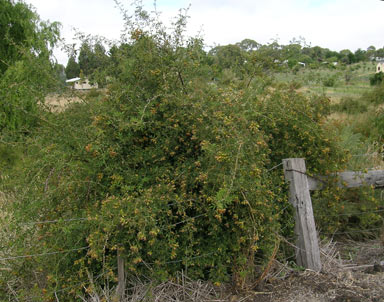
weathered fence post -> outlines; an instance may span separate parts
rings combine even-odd
[[[285,178],[290,184],[290,195],[289,199],[295,210],[295,232],[297,236],[296,260],[298,265],[316,271],[321,271],[321,266],[320,253],[316,229],[314,220],[313,211],[305,165],[305,160],[301,158],[293,158],[289,159],[284,159],[283,163]]]
[[[124,261],[123,256],[122,258],[120,250],[117,251],[118,279],[118,284],[116,292],[117,297],[118,301],[123,301],[124,296],[125,292],[125,278]]]

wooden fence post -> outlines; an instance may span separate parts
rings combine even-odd
[[[313,211],[305,165],[305,160],[301,158],[292,158],[288,159],[284,159],[283,163],[285,178],[290,183],[290,194],[289,199],[295,210],[295,232],[297,236],[296,251],[296,258],[297,264],[306,268],[316,271],[321,271],[321,266],[320,253],[316,229],[313,215]]]
[[[117,252],[117,256],[118,274],[118,284],[116,292],[118,301],[123,301],[124,296],[125,292],[125,277],[124,260],[121,254],[120,250],[118,250]]]

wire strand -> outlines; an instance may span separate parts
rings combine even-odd
[[[281,166],[282,164],[283,166],[283,162],[281,162],[281,163],[267,170],[267,172],[271,172],[273,170]]]
[[[63,222],[81,221],[84,221],[89,219],[87,218],[73,218],[71,219],[63,219],[51,220],[41,221],[31,222],[19,223],[22,225],[28,225],[45,224],[49,224]]]
[[[0,261],[13,260],[17,259],[28,258],[44,256],[49,255],[60,254],[69,252],[82,250],[89,249],[89,246],[85,247],[78,248],[60,251],[51,252],[36,254],[25,255],[17,256],[8,256],[4,258],[0,258]]]

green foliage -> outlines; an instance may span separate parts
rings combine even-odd
[[[375,85],[380,85],[383,81],[384,77],[384,73],[382,72],[378,72],[380,73],[375,73],[374,75],[370,77],[370,83],[373,87]]]
[[[375,86],[375,88],[371,91],[362,96],[362,99],[370,104],[377,105],[383,104],[384,102],[384,82],[383,82],[379,85]]]
[[[8,0],[1,0],[0,5],[2,9],[0,13],[0,55],[1,59],[0,64],[0,75],[16,62],[20,60],[32,50],[37,55],[41,57],[43,56],[47,57],[52,49],[58,38],[58,23],[50,23],[40,21],[39,17],[28,5],[21,1],[16,2]]]
[[[345,168],[352,152],[365,152],[362,135],[355,134],[356,127],[342,131],[325,122],[331,108],[329,98],[299,92],[300,82],[274,83],[271,73],[283,68],[280,62],[288,59],[293,68],[300,61],[317,65],[326,58],[335,58],[338,54],[322,48],[302,45],[296,41],[287,47],[274,43],[261,45],[249,39],[235,45],[217,47],[207,54],[201,39],[184,37],[187,16],[181,13],[172,26],[172,33],[138,5],[135,16],[129,17],[125,11],[126,31],[124,41],[110,49],[108,57],[101,43],[87,39],[83,41],[79,56],[79,63],[85,75],[97,81],[110,77],[106,92],[93,90],[84,97],[84,102],[70,105],[65,112],[51,113],[40,110],[36,103],[42,102],[48,82],[41,84],[34,80],[50,73],[50,65],[41,63],[44,68],[35,68],[37,60],[19,61],[6,71],[1,81],[3,98],[12,101],[13,107],[3,102],[2,128],[29,130],[29,134],[18,148],[8,149],[6,145],[0,145],[1,163],[8,167],[0,176],[7,180],[1,183],[0,190],[16,197],[6,208],[14,214],[11,232],[18,234],[10,246],[10,255],[50,255],[46,257],[29,257],[13,259],[6,263],[16,274],[0,271],[0,298],[6,299],[7,284],[11,281],[21,299],[76,301],[78,293],[91,291],[90,276],[101,276],[107,280],[95,279],[96,283],[116,283],[116,258],[118,251],[124,259],[128,278],[139,276],[161,279],[172,278],[180,270],[188,271],[188,276],[219,282],[232,280],[235,286],[244,288],[258,277],[278,248],[281,236],[290,237],[293,232],[293,210],[289,205],[287,187],[279,165],[284,158],[301,157],[306,159],[308,171],[320,175],[329,175]],[[324,192],[314,194],[314,206],[317,223],[325,233],[341,232],[359,227],[368,228],[379,224],[379,216],[370,214],[380,207],[369,191],[340,191],[332,183]],[[381,98],[379,87],[363,105],[351,100],[341,102],[337,110],[352,112],[364,110]],[[326,69],[327,78],[320,72],[303,73],[303,79],[321,84],[324,78],[335,85],[338,74],[330,76]],[[277,254],[282,260],[294,253],[284,245]],[[366,209],[370,212],[357,218],[355,213]],[[74,56],[68,70],[76,70]],[[345,59],[353,59],[345,51]]]
[[[52,79],[52,70],[50,65],[47,65],[45,60],[31,58],[30,62],[26,60],[17,62],[8,68],[4,75],[0,78],[0,131],[5,131],[12,132],[19,131],[19,133],[28,133],[31,127],[36,126],[41,120],[38,115],[39,109],[38,102],[44,103],[44,96],[51,86],[56,83],[56,79]]]
[[[80,67],[76,60],[74,56],[70,56],[69,61],[68,59],[67,65],[65,69],[65,71],[67,79],[76,78],[74,77],[79,77],[80,73]]]
[[[312,195],[315,216],[317,224],[320,229],[320,235],[328,237],[347,237],[357,240],[372,238],[378,235],[378,231],[382,223],[382,215],[383,203],[371,187],[366,187],[351,189],[343,189],[335,186],[336,179],[330,181],[329,186],[324,190],[316,192]],[[341,149],[345,150],[347,158],[346,169],[354,171],[363,171],[382,165],[381,145],[378,133],[382,133],[376,123],[377,119],[377,113],[369,106],[369,102],[366,94],[364,97],[353,99],[344,99],[340,103],[333,106],[333,109],[337,109],[349,115],[342,121],[330,121],[328,127],[336,130],[335,135],[340,138],[339,143]]]
[[[81,281],[87,282],[86,270],[96,273],[102,266],[113,275],[117,249],[123,253],[130,273],[165,278],[186,267],[191,277],[225,281],[233,275],[240,285],[254,274],[255,265],[268,260],[272,252],[282,227],[288,225],[292,226],[291,215],[286,216],[287,192],[282,189],[284,181],[280,171],[267,172],[269,168],[287,157],[307,157],[309,169],[321,173],[334,168],[332,163],[342,156],[321,126],[322,113],[327,105],[323,99],[310,100],[290,90],[282,88],[259,95],[241,90],[221,89],[206,85],[186,95],[179,89],[167,91],[156,98],[143,102],[142,97],[132,98],[132,88],[111,87],[109,100],[95,99],[87,105],[77,105],[55,118],[57,135],[52,138],[50,126],[43,127],[27,152],[35,158],[26,168],[32,172],[26,175],[25,183],[35,183],[34,187],[20,188],[23,197],[14,205],[23,220],[57,220],[76,217],[88,217],[87,221],[41,225],[34,236],[41,242],[37,250],[29,248],[29,253],[56,250],[65,250],[90,245],[88,252],[83,250],[66,256],[60,255],[46,259],[21,262],[43,268],[45,276],[55,284],[66,287]],[[24,271],[20,269],[19,277],[23,277]]]
[[[46,120],[26,142],[25,161],[17,184],[9,183],[2,189],[14,192],[18,197],[12,205],[16,217],[14,227],[20,237],[13,244],[14,252],[20,254],[40,254],[45,252],[62,251],[47,258],[20,259],[10,264],[21,281],[16,285],[19,292],[48,288],[46,300],[58,289],[71,288],[71,294],[56,291],[61,301],[73,301],[76,293],[89,283],[88,271],[95,275],[102,273],[114,283],[117,250],[125,258],[128,277],[138,275],[170,279],[178,270],[187,270],[190,277],[221,281],[233,280],[240,288],[260,275],[258,269],[267,264],[278,245],[280,234],[286,235],[292,233],[293,223],[281,169],[270,169],[290,157],[306,157],[309,171],[320,174],[329,173],[344,165],[344,156],[329,130],[324,128],[324,118],[329,112],[329,101],[323,97],[306,97],[288,85],[274,85],[271,79],[262,75],[274,66],[274,59],[263,55],[278,52],[277,44],[271,45],[249,56],[247,79],[233,82],[226,87],[212,83],[209,56],[205,53],[201,39],[183,39],[186,16],[180,15],[171,34],[139,8],[136,17],[142,21],[133,23],[127,19],[130,41],[114,49],[115,65],[114,82],[109,85],[107,95],[91,92],[83,104],[75,104],[64,112],[45,116]],[[53,223],[32,224],[23,228],[22,221],[57,221]],[[40,275],[38,282],[32,276],[37,270]],[[255,75],[259,77],[257,81],[250,81]],[[29,238],[28,245],[22,238]]]
[[[373,167],[379,165],[381,161],[380,154],[375,152],[378,148],[377,143],[368,141],[362,132],[363,131],[358,132],[354,129],[355,125],[342,125],[344,126],[334,124],[334,128],[338,128],[338,133],[337,133],[340,138],[340,145],[343,150],[348,153],[349,157],[347,164],[347,170],[358,171],[364,171],[368,168]]]
[[[0,144],[0,165],[4,171],[10,169],[18,162],[20,156],[20,152],[17,147],[16,149],[14,146],[2,144],[1,146]]]
[[[224,46],[218,46],[213,49],[210,51],[211,55],[215,55],[216,60],[217,58],[217,63],[221,68],[225,69],[234,68],[232,69],[237,69],[241,67],[244,63],[245,59],[243,53],[242,55],[242,50],[239,46],[235,45],[228,45]]]
[[[343,98],[339,103],[332,105],[332,110],[336,112],[344,112],[350,114],[354,114],[363,113],[368,111],[368,104],[364,102],[360,99],[352,98]]]
[[[1,0],[0,5],[2,8],[0,14],[0,55],[1,59],[0,64],[0,76],[5,72],[7,68],[21,58],[23,54],[20,51],[20,49],[29,49],[37,42],[35,39],[38,18],[36,14],[31,11],[29,6],[22,2],[13,3],[15,2],[8,0]]]
[[[103,41],[98,37],[93,38],[80,33],[76,34],[81,42],[81,46],[79,50],[79,54],[76,62],[76,50],[71,49],[69,58],[66,69],[67,78],[82,77],[86,77],[90,79],[90,81],[98,83],[99,87],[104,87],[107,81],[107,77],[114,75],[113,70],[117,59],[114,52],[117,47],[113,46],[110,51],[110,56],[109,58],[103,45]],[[82,71],[82,76],[80,75]]]
[[[255,41],[251,39],[245,39],[240,42],[235,45],[237,45],[244,51],[250,52],[258,49],[259,47],[260,49],[261,44],[260,44]]]
[[[326,87],[334,87],[336,84],[336,80],[337,80],[335,76],[330,76],[328,77],[323,79],[323,85]]]
[[[328,237],[348,237],[352,239],[359,240],[376,237],[379,233],[380,226],[382,226],[382,216],[380,215],[383,205],[376,196],[372,187],[366,187],[350,189],[345,189],[334,187],[330,187],[326,189],[315,193],[313,199],[314,212],[316,221],[322,235]]]
[[[59,24],[40,21],[38,15],[29,8],[25,3],[1,0],[0,23],[1,21],[0,39],[0,132],[17,130],[25,133],[31,127],[35,126],[40,118],[37,117],[38,103],[43,101],[43,95],[56,84],[59,79],[59,75],[55,72],[53,64],[50,61],[50,57],[53,46],[57,43],[59,34]]]
[[[384,114],[382,109],[378,109],[375,113],[376,113],[373,117],[373,123],[370,125],[373,125],[375,130],[377,130],[373,133],[372,137],[382,144],[383,140],[384,118]],[[384,102],[384,84],[379,85],[381,86],[376,87],[376,88],[372,93],[368,95],[368,100],[369,100],[374,104],[383,104]]]

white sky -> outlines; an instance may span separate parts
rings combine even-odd
[[[202,28],[202,35],[207,45],[224,45],[238,42],[247,37],[263,44],[268,43],[277,38],[281,44],[286,44],[295,37],[303,37],[313,46],[319,46],[333,50],[349,49],[353,51],[359,48],[365,49],[372,45],[378,48],[384,47],[384,1],[376,0],[157,0],[157,10],[161,12],[166,22],[176,15],[180,8],[187,8],[190,4],[189,17],[189,33],[194,36]],[[62,35],[69,43],[74,35],[72,28],[74,27],[85,33],[102,35],[110,39],[119,39],[123,25],[123,19],[113,0],[25,0],[25,2],[34,5],[42,20],[58,21],[63,24]],[[56,56],[60,64],[66,64],[67,58],[63,52],[57,51]],[[153,10],[153,0],[142,0],[148,10]],[[126,0],[120,0],[128,9],[132,1]]]

